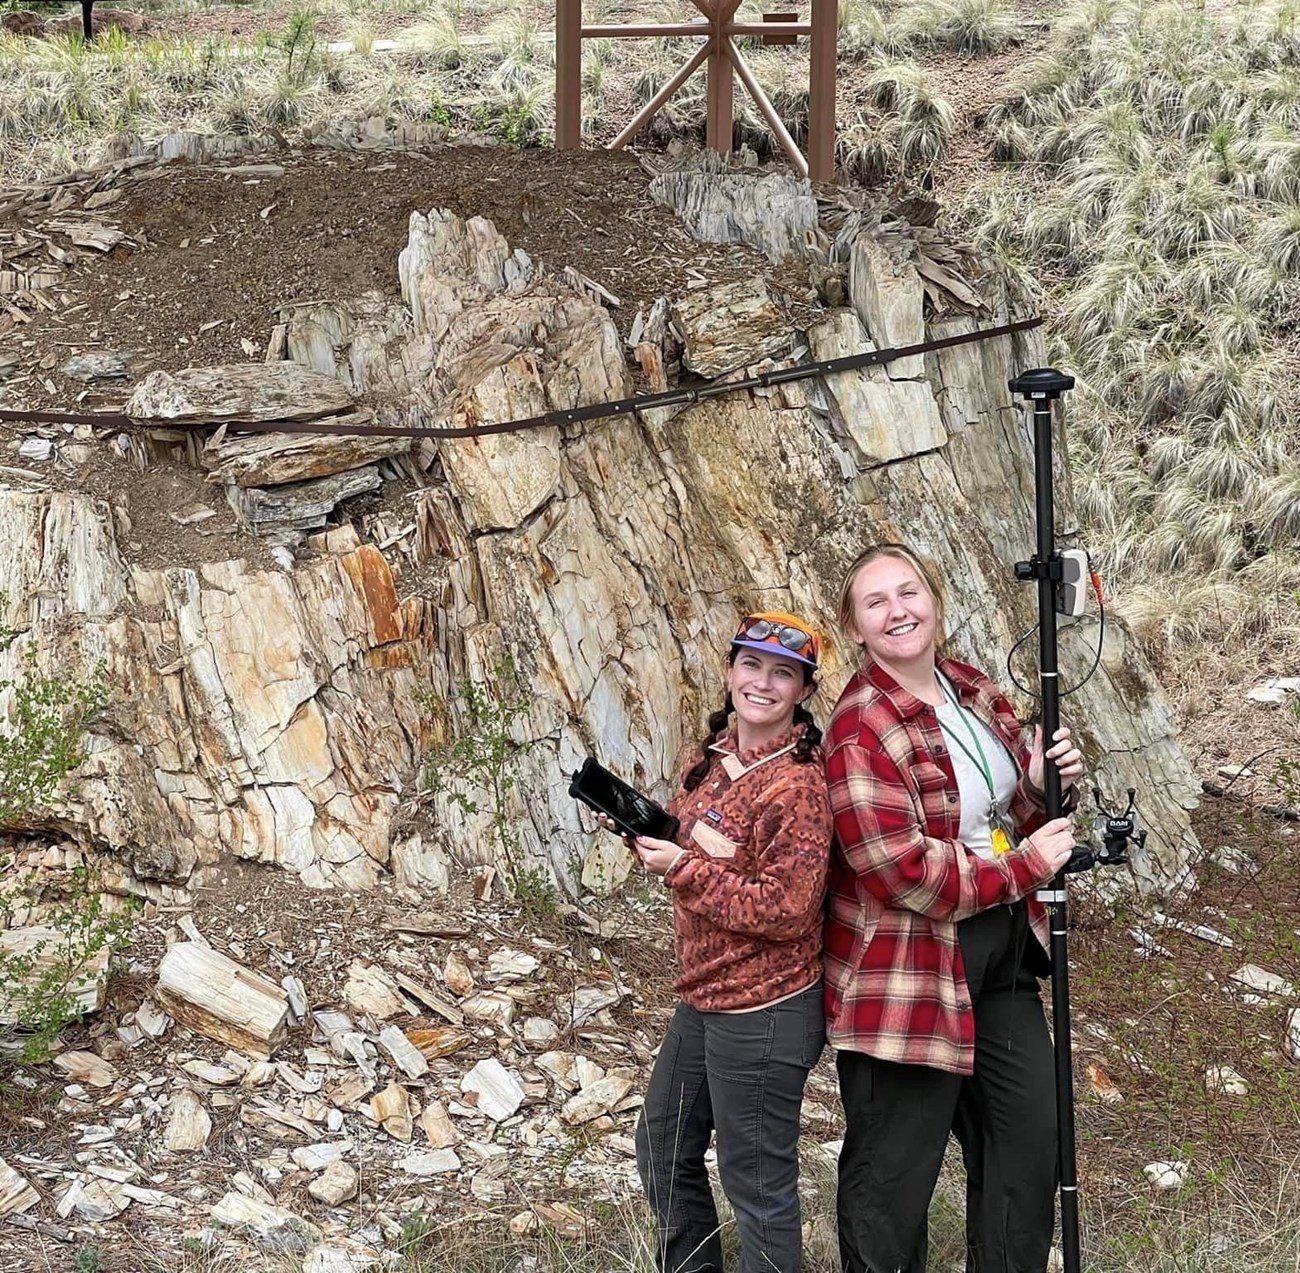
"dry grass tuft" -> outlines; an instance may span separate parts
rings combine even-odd
[[[1220,616],[1226,603],[1252,632],[1260,620],[1281,622],[1280,639],[1294,637],[1281,566],[1257,565],[1294,540],[1297,519],[1295,474],[1300,448],[1289,332],[1300,296],[1300,148],[1294,127],[1300,110],[1300,5],[1260,3],[1218,15],[1168,3],[1086,0],[1055,23],[1051,50],[1032,65],[1017,100],[990,113],[993,153],[1007,168],[973,193],[956,217],[981,246],[998,257],[1059,317],[1057,354],[1087,385],[1070,403],[1079,507],[1113,589],[1152,639],[1182,646],[1199,632],[1228,633]]]

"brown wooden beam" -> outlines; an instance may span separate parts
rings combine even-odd
[[[581,84],[582,0],[556,0],[556,104],[555,145],[557,149],[576,149],[581,147]]]
[[[606,38],[611,39],[649,37],[693,37],[710,35],[713,28],[709,22],[693,21],[682,23],[653,23],[610,25],[605,24],[585,25],[581,28],[582,38]],[[809,36],[814,29],[810,23],[730,23],[723,26],[724,33],[734,36]]]
[[[810,79],[808,153],[808,176],[815,182],[830,182],[834,179],[836,127],[836,89],[838,25],[837,0],[812,0],[812,35],[810,57]]]
[[[725,29],[726,33],[731,36],[775,36],[779,37],[790,36],[810,36],[813,29],[811,23],[786,23],[764,22],[762,23],[738,23],[728,24]]]
[[[705,21],[692,21],[678,24],[660,24],[652,23],[617,25],[590,25],[581,27],[582,38],[686,37],[711,35],[712,25]]]
[[[800,177],[808,177],[808,164],[757,80],[732,41],[728,37],[727,42],[728,52],[736,73],[753,99],[777,140]]]
[[[739,6],[740,0],[714,0],[716,7],[713,14],[713,35],[709,48],[707,83],[706,145],[719,153],[731,152],[734,114],[733,89],[733,67],[728,48],[729,41],[725,31]],[[698,7],[702,0],[694,0]]]

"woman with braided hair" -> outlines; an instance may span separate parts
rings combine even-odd
[[[824,1045],[821,948],[831,820],[817,729],[804,703],[815,692],[821,642],[814,628],[789,613],[758,613],[741,621],[727,655],[727,695],[668,809],[681,821],[675,842],[641,837],[628,840],[645,870],[660,877],[672,893],[681,1000],[657,1057],[636,1135],[638,1168],[659,1225],[659,1268],[668,1273],[723,1273],[722,1243],[704,1156],[715,1131],[720,1181],[737,1219],[741,1273],[798,1273],[802,1259],[797,1146],[804,1084]]]

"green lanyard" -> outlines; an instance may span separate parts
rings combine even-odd
[[[988,788],[991,806],[996,807],[998,803],[991,771],[991,765],[979,740],[978,732],[967,718],[966,713],[949,687],[946,678],[940,677],[940,684],[945,696],[954,708],[958,717],[975,749],[974,753],[939,717],[938,722],[942,731],[966,756],[979,770]]]

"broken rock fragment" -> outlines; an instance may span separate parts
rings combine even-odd
[[[216,1065],[200,1059],[192,1059],[182,1063],[181,1067],[187,1074],[213,1086],[222,1087],[238,1083],[242,1073],[232,1068]]]
[[[135,1013],[135,1023],[144,1034],[155,1040],[161,1038],[171,1024],[171,1018],[157,1007],[151,999],[145,999]]]
[[[303,1265],[303,1273],[364,1273],[378,1267],[378,1253],[361,1251],[335,1246],[319,1246],[312,1249]]]
[[[409,1155],[400,1161],[399,1166],[406,1173],[420,1177],[459,1171],[461,1166],[460,1159],[450,1147],[436,1150],[418,1151]]]
[[[589,1122],[603,1115],[611,1113],[627,1097],[633,1086],[633,1078],[615,1072],[586,1087],[568,1100],[561,1111],[561,1120],[568,1125],[574,1126]]]
[[[173,1097],[168,1124],[164,1136],[164,1145],[167,1149],[178,1152],[190,1152],[202,1148],[206,1143],[211,1131],[211,1120],[197,1094],[188,1088],[181,1088]]]
[[[517,1077],[493,1058],[486,1058],[477,1063],[461,1080],[461,1092],[477,1097],[476,1109],[487,1117],[498,1122],[510,1117],[516,1112],[524,1100],[525,1092]]]
[[[488,957],[487,976],[489,981],[497,982],[515,980],[531,976],[538,969],[539,961],[535,956],[507,948],[495,951]]]
[[[510,996],[496,992],[484,992],[465,1000],[461,1005],[464,1015],[467,1019],[483,1022],[502,1028],[508,1027],[514,1015],[516,1003]]]
[[[249,1232],[256,1237],[264,1248],[275,1251],[305,1253],[321,1236],[318,1229],[300,1217],[282,1208],[236,1192],[229,1192],[210,1211],[213,1222],[235,1229]]]
[[[356,1196],[358,1190],[359,1176],[355,1168],[344,1160],[340,1159],[331,1163],[318,1178],[309,1183],[308,1192],[312,1197],[329,1206],[337,1206]]]
[[[396,983],[386,970],[375,964],[368,965],[356,959],[348,968],[348,977],[344,992],[345,1001],[354,1011],[368,1015],[375,1021],[383,1021],[398,1015],[410,1015],[410,1011],[400,994]]]
[[[350,410],[353,397],[339,380],[288,360],[271,363],[188,368],[172,372],[157,370],[146,375],[128,399],[124,414],[141,421],[174,424],[215,424],[227,421],[307,420]]]
[[[753,277],[686,293],[673,301],[673,318],[684,339],[686,366],[705,378],[713,378],[731,370],[748,366],[770,356],[789,352],[791,340],[789,319],[770,296],[762,279]]]
[[[39,1196],[24,1176],[8,1165],[4,1160],[0,1158],[0,1217],[25,1212],[40,1202]]]
[[[120,351],[104,350],[75,355],[64,362],[60,369],[61,375],[87,383],[99,379],[119,379],[128,377],[130,373],[128,355]]]
[[[427,1074],[429,1069],[428,1062],[422,1053],[397,1026],[388,1025],[379,1034],[379,1044],[391,1058],[396,1066],[409,1078],[417,1079]]]
[[[105,1222],[121,1214],[130,1204],[131,1200],[121,1183],[107,1180],[78,1178],[74,1180],[62,1197],[56,1209],[56,1214],[62,1219],[66,1219],[75,1212],[81,1218],[93,1223]]]
[[[220,432],[207,442],[201,457],[210,470],[210,480],[232,482],[239,487],[267,487],[308,480],[366,466],[382,458],[403,453],[410,449],[410,438],[370,438],[345,432],[349,427],[372,424],[373,414],[365,410],[321,420],[321,426],[344,431],[337,435],[269,433],[235,436]]]
[[[621,992],[611,986],[602,986],[595,985],[580,988],[573,994],[570,1024],[575,1028],[580,1027],[602,1010],[618,1003],[622,997]]]
[[[177,1021],[198,1033],[268,1061],[283,1040],[287,1028],[288,1002],[283,990],[268,979],[245,968],[219,952],[190,941],[175,944],[165,953],[159,968],[157,999]]]
[[[227,502],[242,522],[255,531],[284,528],[308,530],[323,528],[335,506],[345,500],[381,488],[382,480],[376,466],[367,467],[281,486],[267,488],[226,486]]]
[[[440,1101],[430,1101],[421,1115],[421,1123],[432,1149],[442,1149],[452,1147],[459,1139],[459,1133],[449,1116],[445,1107]]]
[[[548,1043],[554,1041],[559,1035],[559,1029],[553,1021],[547,1018],[530,1017],[525,1020],[523,1026],[523,1035],[525,1042],[540,1043]]]
[[[370,1103],[372,1115],[388,1134],[403,1142],[409,1142],[412,1136],[413,1124],[408,1095],[397,1083],[390,1082],[387,1087],[373,1097]]]
[[[70,1051],[55,1058],[54,1063],[55,1067],[74,1082],[100,1088],[111,1086],[118,1076],[114,1066],[97,1055],[86,1051]]]
[[[445,961],[443,973],[444,983],[449,991],[462,998],[471,994],[475,988],[475,982],[469,967],[461,956],[454,950],[448,953]]]
[[[434,1027],[428,1029],[412,1030],[406,1035],[410,1042],[422,1053],[426,1060],[431,1061],[452,1055],[465,1047],[471,1040],[470,1036],[459,1030],[449,1027]]]
[[[319,1171],[344,1158],[353,1145],[350,1140],[345,1139],[335,1142],[318,1143],[298,1148],[292,1151],[292,1158],[295,1165],[304,1171],[313,1172]]]

